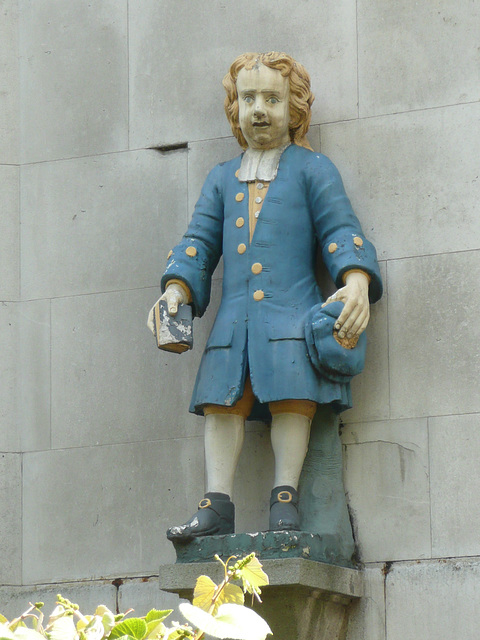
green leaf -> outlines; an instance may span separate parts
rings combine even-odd
[[[58,617],[48,629],[49,640],[74,640],[78,637],[72,615],[63,615]],[[34,640],[34,638],[23,638],[19,635],[20,629],[15,634],[16,640]]]
[[[164,635],[166,627],[161,620],[153,620],[147,624],[147,632],[145,638],[149,640],[153,640],[153,639],[162,637]]]
[[[147,625],[144,619],[138,618],[129,618],[131,619],[124,620],[117,624],[112,630],[109,637],[110,640],[115,640],[115,639],[125,635],[131,636],[135,640],[141,640],[145,637],[147,630]]]
[[[1,614],[0,615],[0,624],[8,624],[8,622],[9,622],[7,618]]]
[[[45,636],[32,629],[25,627],[20,627],[15,631],[14,636],[15,640],[45,640]],[[70,636],[71,639],[74,636]]]
[[[83,631],[83,632],[87,640],[101,640],[106,634],[101,618],[97,615],[94,615]]]
[[[197,579],[194,591],[193,605],[203,610],[208,612],[212,604],[213,599],[217,586],[208,576],[202,575]]]
[[[213,598],[218,587],[208,576],[200,576],[197,580],[194,593],[193,605],[198,607],[203,610],[209,612],[212,606]],[[227,583],[222,590],[217,598],[212,614],[215,615],[220,605],[227,603],[244,604],[244,596],[241,588],[233,584]]]
[[[147,624],[153,621],[162,621],[170,615],[173,611],[172,609],[164,610],[160,610],[152,609],[146,614],[145,620]]]
[[[260,594],[261,592],[260,587],[270,584],[267,574],[262,570],[262,566],[258,559],[254,556],[246,565],[236,572],[241,576],[244,591],[250,593],[255,593]]]
[[[200,609],[188,603],[183,603],[179,605],[179,609],[186,619],[206,634],[222,639],[243,640],[264,640],[267,634],[272,633],[266,622],[254,611],[243,606],[234,604],[224,604],[219,607],[218,613],[215,617]]]
[[[104,635],[108,636],[111,630],[115,624],[115,617],[112,611],[104,605],[99,605],[95,611],[95,615],[100,617],[104,628]]]
[[[0,640],[14,640],[14,636],[11,630],[3,623],[4,622],[0,623]]]

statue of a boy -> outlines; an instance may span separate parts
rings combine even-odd
[[[202,316],[209,302],[212,275],[222,253],[225,261],[221,304],[200,365],[189,411],[205,416],[205,440],[207,491],[196,512],[186,524],[169,528],[168,538],[187,540],[196,536],[234,533],[234,506],[231,499],[234,474],[244,438],[244,421],[249,418],[271,421],[271,438],[275,459],[274,487],[270,497],[270,530],[299,529],[297,487],[309,440],[310,425],[318,404],[329,404],[338,412],[351,406],[349,377],[314,365],[323,354],[312,357],[305,330],[312,327],[312,309],[316,310],[317,324],[324,322],[322,307],[336,300],[344,303],[343,310],[333,318],[329,335],[353,344],[366,327],[369,319],[369,302],[375,302],[383,292],[374,246],[366,239],[346,195],[338,171],[326,157],[312,151],[306,138],[313,100],[308,73],[297,61],[283,53],[272,52],[264,54],[248,53],[237,57],[223,81],[226,91],[225,110],[233,132],[244,151],[239,157],[216,166],[207,177],[186,234],[170,254],[162,282],[162,299],[167,301],[169,315],[175,316],[179,304],[191,304],[194,316]],[[324,302],[315,277],[315,254],[319,246],[327,268],[339,290]],[[152,311],[149,317],[149,327],[153,330]]]

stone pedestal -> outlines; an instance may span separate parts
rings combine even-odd
[[[262,588],[262,604],[254,604],[254,608],[269,624],[276,640],[345,640],[350,606],[352,601],[361,597],[363,592],[363,583],[361,571],[298,558],[277,559],[263,560],[263,567],[270,580],[269,586]],[[223,576],[223,569],[218,562],[162,565],[159,573],[160,587],[163,590],[176,593],[184,598],[191,599],[197,576],[204,574],[209,576],[215,581],[220,581]]]

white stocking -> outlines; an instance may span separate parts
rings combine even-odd
[[[208,414],[205,419],[205,449],[206,471],[206,482],[207,492],[219,492],[227,494],[232,498],[234,476],[244,439],[244,421],[243,417],[231,414],[227,415],[221,414]]]
[[[308,447],[311,419],[299,414],[286,413],[273,416],[271,431],[271,438],[275,459],[275,472],[274,487],[287,485],[297,489],[301,471]]]

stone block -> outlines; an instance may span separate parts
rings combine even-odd
[[[203,491],[203,438],[183,438],[135,444],[89,447],[24,454],[23,525],[24,538],[23,583],[46,583],[107,577],[143,576],[156,574],[158,565],[174,560],[174,551],[165,534],[167,527],[190,516],[191,504],[196,504]]]
[[[361,599],[352,602],[350,610],[346,640],[365,640],[370,639],[381,640],[385,640],[385,606],[384,583],[384,576],[382,572],[382,567],[376,566],[369,566],[362,569],[363,587],[363,594]]]
[[[414,0],[401,0],[392,5],[381,0],[359,0],[358,5],[358,40],[359,108],[361,117],[452,104],[478,101],[480,97],[480,68],[478,62],[478,34],[480,30],[480,11],[475,2],[460,3],[455,0],[443,0],[438,3],[419,3]]]
[[[247,0],[240,6],[215,0],[207,4],[180,4],[174,0],[165,0],[160,9],[157,0],[139,0],[129,6],[131,144],[133,148],[230,136],[231,131],[224,114],[223,105],[225,95],[221,81],[235,57],[244,51],[265,51],[281,49],[292,55],[305,66],[311,75],[314,92],[317,96],[312,123],[331,121],[357,117],[356,44],[356,24],[355,5],[349,0],[327,0],[322,3],[309,3],[308,10],[294,11],[289,0],[281,0],[275,4],[275,10],[268,14],[268,30],[263,19],[252,20],[258,13],[258,5],[251,0]],[[215,43],[206,48],[205,43]]]
[[[235,138],[231,137],[194,142],[189,145],[188,158],[188,208],[189,216],[192,215],[195,205],[200,195],[203,184],[209,172],[218,164],[234,158],[240,154],[242,150]]]
[[[381,273],[384,285],[384,294],[382,299],[371,307],[371,315],[367,331],[367,348],[365,370],[353,379],[352,384],[353,408],[342,414],[342,421],[347,424],[377,420],[386,420],[389,416],[389,390],[388,363],[388,349],[387,288],[386,263],[380,263]]]
[[[360,120],[321,126],[322,151],[339,167],[351,201],[368,237],[376,246],[379,258],[388,259],[452,252],[475,249],[479,246],[480,224],[478,213],[478,202],[480,198],[480,184],[477,159],[480,140],[478,121],[480,114],[480,103]]]
[[[188,412],[196,374],[206,340],[218,302],[220,283],[215,283],[211,306],[205,318],[194,320],[194,349],[181,355],[157,350],[154,338],[146,326],[147,314],[160,293],[156,290],[145,289],[52,300],[52,447],[57,448],[166,439],[199,434],[202,421]]]
[[[0,304],[0,351],[2,355],[0,367],[2,384],[0,388],[0,451],[9,452],[17,452],[31,449],[48,447],[50,443],[50,302],[43,300],[29,302]]]
[[[262,587],[262,604],[254,607],[270,626],[275,637],[281,640],[287,640],[294,637],[303,640],[314,638],[318,640],[344,640],[347,626],[351,602],[363,595],[363,576],[359,571],[296,558],[277,560],[264,560],[263,567],[269,578],[269,586]],[[160,582],[168,590],[190,598],[198,575],[204,573],[217,581],[221,579],[223,571],[218,563],[199,563],[160,566]]]
[[[448,416],[429,419],[429,430],[432,518],[432,553],[434,557],[448,557],[480,555],[480,542],[478,536],[478,530],[480,526],[480,516],[478,508],[478,497],[480,490],[480,478],[477,471],[480,448],[477,432],[480,422],[480,414]]]
[[[116,609],[116,589],[110,582],[102,581],[90,581],[86,583],[64,583],[52,586],[44,585],[16,587],[0,587],[0,612],[10,620],[24,612],[28,607],[30,602],[44,602],[43,613],[47,619],[55,607],[56,597],[59,593],[64,597],[79,605],[80,612],[84,615],[92,615],[98,605],[103,604],[115,613]]]
[[[431,556],[427,420],[413,419],[346,426],[342,435],[344,446],[345,486],[361,561],[366,562],[388,561]]]
[[[18,424],[21,446],[21,451],[42,450],[50,447],[51,389],[51,347],[50,300],[37,300],[35,301],[23,302],[18,305],[18,324],[19,328],[18,341],[18,365],[17,374],[18,396]]]
[[[1,9],[0,34],[0,163],[11,164],[17,164],[19,159],[19,71],[18,54],[19,56],[18,0],[3,0]],[[2,185],[4,180],[0,179]]]
[[[21,138],[23,163],[90,155],[128,149],[128,65],[127,0],[109,0],[78,4],[56,0],[41,2],[20,1],[21,12],[20,27],[21,32],[20,53],[22,103],[21,108],[22,125]]]
[[[164,156],[154,151],[139,151],[31,165],[22,170],[22,293],[24,297],[54,297],[158,285],[168,251],[184,232],[186,219],[186,153],[180,152]]]
[[[0,585],[13,585],[21,583],[22,552],[22,517],[20,505],[22,504],[22,463],[20,454],[0,453],[0,503],[2,507],[2,516],[0,520]]]
[[[2,212],[2,232],[0,236],[0,273],[2,274],[0,286],[0,300],[18,300],[19,296],[20,270],[20,217],[19,200],[20,178],[19,167],[0,165],[0,183],[2,187],[0,204]],[[1,152],[1,139],[0,141],[0,154]],[[0,90],[0,101],[2,95]],[[0,106],[0,115],[2,111]]]
[[[480,264],[480,251],[473,251],[393,261],[388,265],[390,369],[391,417],[434,416],[462,413],[472,413],[480,411],[480,398],[478,391],[480,356],[477,346],[480,340],[479,325],[475,321],[480,312],[480,298],[472,293],[476,291]]]
[[[173,609],[173,612],[167,620],[167,625],[173,621],[179,619],[178,610],[178,605],[181,601],[177,595],[163,591],[159,587],[158,576],[145,578],[124,580],[120,586],[118,592],[118,607],[120,611],[125,611],[132,607],[135,611],[135,615],[143,616],[153,608],[160,610]]]
[[[0,352],[2,356],[0,362],[0,378],[3,382],[0,386],[0,452],[20,451],[20,441],[17,418],[17,373],[19,342],[18,303],[8,303],[2,302],[0,306]]]
[[[425,640],[447,640],[460,637],[464,640],[478,640],[478,618],[480,610],[480,595],[478,589],[480,574],[480,565],[478,558],[461,560],[442,560],[401,564],[395,564],[386,579],[386,604],[387,612],[386,633],[388,640],[420,639]]]

